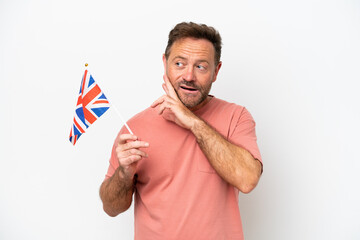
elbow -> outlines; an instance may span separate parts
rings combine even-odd
[[[115,217],[129,208],[132,202],[132,195],[130,195],[130,198],[121,199],[113,196],[109,196],[105,190],[105,185],[103,184],[100,189],[100,198],[102,202],[104,212],[111,217]]]
[[[237,175],[243,177],[238,177],[237,180],[235,187],[236,187],[243,193],[247,194],[251,192],[257,185],[262,174],[262,164],[261,162],[257,160],[256,163],[257,161],[256,167],[253,168],[252,171],[250,171],[246,173],[243,175],[241,173]]]
[[[123,206],[119,208],[116,208],[103,204],[103,209],[105,213],[111,217],[115,217],[119,215],[120,213],[124,212],[130,207],[131,203],[130,204],[126,204],[126,206]]]
[[[251,192],[257,185],[260,178],[260,175],[256,174],[252,174],[254,175],[249,176],[244,180],[237,179],[239,180],[235,186],[240,191],[245,194],[247,194]]]
[[[120,213],[114,213],[116,212],[109,211],[104,208],[105,213],[109,216],[111,217],[115,217]]]
[[[239,186],[236,187],[240,190],[238,191],[240,191],[245,194],[247,194],[251,192],[256,186],[256,184],[242,184]]]
[[[241,183],[243,184],[239,184],[235,186],[238,190],[239,189],[240,192],[247,194],[251,192],[256,186],[256,184],[246,183],[247,184]]]
[[[103,209],[106,214],[111,217],[115,217],[121,213],[120,211],[115,211],[112,209],[106,208],[108,207],[103,206]]]

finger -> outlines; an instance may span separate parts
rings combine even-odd
[[[149,143],[148,143],[144,141],[131,141],[133,142],[128,142],[124,144],[121,145],[119,144],[120,151],[123,151],[135,148],[145,148],[149,147]]]
[[[130,165],[136,162],[137,162],[142,159],[142,157],[138,155],[132,155],[126,158],[122,158],[119,162],[121,166],[125,167]]]
[[[171,83],[170,82],[170,81],[166,74],[164,74],[163,78],[164,80],[167,91],[166,91],[168,96],[172,97],[172,98],[176,99],[178,98],[176,93]]]
[[[164,110],[167,109],[171,109],[172,103],[168,101],[163,101],[165,102],[161,104],[158,109],[158,113],[159,115],[163,114]]]
[[[135,135],[129,134],[121,134],[120,136],[119,134],[118,143],[119,144],[125,144],[127,141],[132,140],[134,141],[138,139],[139,138]]]
[[[158,112],[158,113],[160,116],[167,107],[163,104],[159,107]]]
[[[169,94],[169,92],[165,83],[162,84],[163,89],[168,96]]]
[[[165,95],[163,99],[163,102],[160,104],[158,104],[158,108],[157,111],[160,116],[166,108],[171,109],[172,107],[176,102],[175,100],[170,97],[166,95]]]
[[[163,96],[159,98],[155,101],[152,103],[151,107],[153,108],[160,104],[164,102],[165,98],[166,95],[163,95]]]
[[[128,157],[132,155],[138,155],[142,157],[148,157],[147,153],[138,149],[128,149],[130,150],[122,151],[117,152],[117,154],[119,159]]]

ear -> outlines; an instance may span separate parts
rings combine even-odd
[[[164,69],[164,73],[166,73],[166,68],[167,70],[166,66],[167,68],[167,62],[165,54],[163,54],[163,61]]]
[[[214,75],[214,78],[212,82],[215,82],[217,78],[217,76],[222,65],[222,64],[221,60],[216,67]]]

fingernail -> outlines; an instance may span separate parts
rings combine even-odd
[[[145,146],[148,147],[149,145],[149,143],[145,143]]]

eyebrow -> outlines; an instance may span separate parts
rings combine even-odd
[[[179,58],[183,60],[188,60],[184,57],[180,56],[175,56],[173,59],[173,60],[178,59],[179,59]]]
[[[177,59],[187,60],[188,59],[182,56],[178,55],[179,56],[175,56],[172,60],[173,61]],[[195,62],[204,62],[209,64],[209,62],[208,61],[204,59],[201,59]]]

